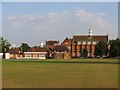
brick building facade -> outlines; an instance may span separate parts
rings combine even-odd
[[[58,45],[53,48],[53,52],[52,55],[54,59],[67,59],[72,58],[70,56],[70,52],[68,48],[64,45]]]
[[[23,58],[28,58],[45,59],[52,59],[50,58],[55,59],[55,58],[57,59],[61,59],[78,58],[83,57],[83,50],[86,49],[87,49],[87,57],[95,57],[94,52],[95,52],[95,48],[96,44],[100,41],[104,41],[108,42],[108,35],[92,35],[92,31],[90,28],[88,35],[73,35],[73,37],[72,38],[68,38],[68,37],[64,39],[65,40],[61,43],[58,41],[51,40],[47,41],[46,42],[45,47],[42,42],[40,47],[35,47],[31,48],[26,52],[21,52],[18,48],[14,47],[7,51],[7,53],[10,53],[10,58],[18,58],[16,59]]]
[[[70,53],[71,57],[73,57],[77,58],[82,57],[83,53],[83,49],[85,49],[86,48],[88,52],[88,55],[86,56],[91,57],[96,57],[94,56],[95,48],[96,44],[100,41],[106,41],[107,43],[108,39],[108,35],[92,35],[92,31],[90,28],[89,33],[88,35],[73,35],[72,39],[68,38],[65,39],[62,43],[62,45],[65,45],[70,50],[71,54]]]

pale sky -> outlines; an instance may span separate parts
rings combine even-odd
[[[109,39],[113,39],[118,37],[118,21],[117,23],[118,17],[118,3],[116,2],[55,2],[7,2],[3,2],[2,5],[2,16],[3,14],[2,21],[2,33],[3,37],[7,39],[11,44],[16,44],[16,46],[21,46],[19,45],[23,42],[27,42],[30,46],[39,45],[41,41],[42,42],[45,42],[45,40],[58,40],[62,41],[67,37],[72,37],[74,33],[75,34],[79,35],[86,34],[87,36],[89,28],[93,28],[93,35],[98,34],[102,35],[103,34],[109,34]]]

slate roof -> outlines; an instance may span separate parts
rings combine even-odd
[[[92,36],[84,35],[74,35],[73,38],[73,42],[84,41],[108,41],[108,35],[96,35]]]
[[[50,45],[59,44],[59,41],[55,41],[51,40],[50,41],[46,41],[46,45]]]
[[[58,45],[54,47],[53,50],[54,51],[68,51],[68,48],[66,46],[62,45]]]
[[[73,40],[71,39],[67,37],[66,37],[64,41],[62,42],[71,42]]]
[[[19,49],[17,48],[12,48],[8,50],[7,53],[14,54],[19,54]]]
[[[30,48],[27,52],[47,52],[47,49],[44,47],[34,47]]]

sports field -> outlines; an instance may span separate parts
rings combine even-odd
[[[3,88],[117,88],[118,86],[118,60],[116,59],[93,59],[72,59],[68,60],[3,60],[2,65],[2,71],[3,69],[2,76]]]

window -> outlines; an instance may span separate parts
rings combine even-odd
[[[91,43],[94,45],[96,45],[96,42],[94,41]]]
[[[86,42],[82,42],[83,45],[86,45]]]
[[[27,53],[26,58],[30,58],[30,54],[28,54]]]
[[[91,42],[88,42],[88,45],[91,45]]]
[[[75,56],[75,52],[73,52],[73,58]]]
[[[70,50],[71,48],[69,45],[68,49]]]
[[[73,44],[74,45],[76,45],[75,41]]]
[[[77,52],[77,56],[80,57],[80,52]]]
[[[43,54],[41,54],[40,57],[45,57],[45,55]]]
[[[81,42],[77,42],[78,45],[81,45]]]
[[[37,54],[34,54],[34,58],[37,58]]]

